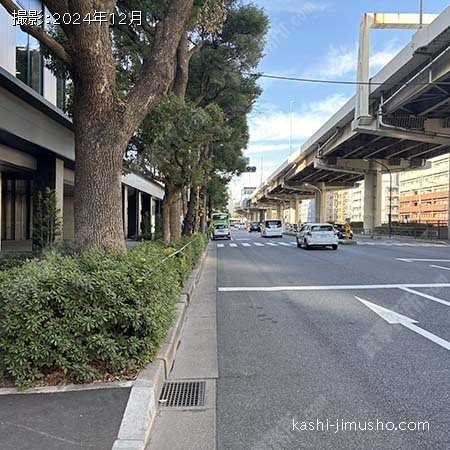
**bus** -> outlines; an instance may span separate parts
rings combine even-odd
[[[229,227],[229,214],[227,213],[213,213],[211,216],[211,226],[213,226],[217,224],[227,224]]]

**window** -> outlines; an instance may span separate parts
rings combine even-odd
[[[25,83],[37,92],[43,95],[43,58],[39,42],[34,38],[21,30],[20,27],[16,27],[16,77]],[[27,10],[35,10],[39,12],[43,10],[42,2],[34,0],[24,0],[19,2],[20,6]]]
[[[333,231],[333,227],[330,225],[319,225],[317,226],[312,226],[311,229],[313,231]]]
[[[57,93],[56,103],[57,107],[64,111],[65,111],[66,107],[66,80],[61,78],[57,78]]]
[[[277,220],[269,220],[271,221],[266,221],[266,227],[269,228],[277,228],[281,227],[281,221]]]

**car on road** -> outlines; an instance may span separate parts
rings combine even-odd
[[[281,220],[273,219],[275,220],[266,220],[262,223],[261,228],[261,237],[283,237],[283,229]]]
[[[249,223],[248,231],[251,232],[255,231],[257,232],[261,232],[261,227],[259,222],[257,221],[253,221]]]
[[[229,226],[226,224],[217,224],[213,226],[212,235],[212,240],[221,239],[226,239],[230,240],[231,238],[231,234]]]
[[[312,247],[324,247],[331,246],[334,250],[338,250],[338,238],[337,233],[332,224],[326,223],[310,223],[301,227],[296,236],[297,247],[308,249]]]

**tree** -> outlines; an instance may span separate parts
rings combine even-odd
[[[206,108],[197,108],[192,103],[174,95],[170,95],[157,106],[151,115],[147,117],[139,131],[133,138],[129,147],[128,159],[131,166],[163,183],[165,187],[165,195],[163,201],[163,236],[166,241],[171,240],[171,221],[179,221],[179,216],[171,212],[172,206],[182,190],[188,185],[199,183],[205,172],[209,170],[206,166],[210,162],[201,156],[212,143],[224,133],[222,112],[217,106],[211,105]]]
[[[186,95],[200,108],[214,103],[219,106],[223,112],[226,126],[229,131],[228,136],[224,135],[222,141],[214,144],[209,153],[205,153],[204,157],[211,160],[211,172],[205,175],[203,186],[192,186],[188,211],[185,219],[184,234],[191,234],[197,226],[196,221],[195,204],[201,203],[203,216],[208,212],[204,205],[209,204],[209,211],[216,202],[207,201],[207,197],[213,195],[214,190],[219,189],[218,193],[223,199],[223,188],[233,177],[244,170],[245,164],[242,153],[248,142],[249,137],[246,117],[261,92],[260,88],[257,84],[257,78],[248,74],[259,62],[263,54],[265,36],[268,30],[268,20],[263,10],[251,5],[242,5],[235,1],[228,1],[227,6],[227,18],[220,33],[215,36],[211,45],[203,47],[200,52],[195,53],[190,61],[189,82]],[[202,217],[202,222],[206,223],[206,218]]]
[[[123,225],[121,201],[121,180],[124,152],[136,129],[169,89],[173,79],[173,63],[180,39],[191,16],[194,0],[117,1],[105,0],[94,2],[90,0],[44,0],[44,4],[53,15],[72,17],[78,15],[81,19],[77,25],[60,22],[60,39],[38,26],[22,26],[21,28],[45,45],[53,56],[65,65],[73,83],[73,115],[76,160],[74,204],[75,216],[75,241],[78,250],[84,250],[100,245],[105,245],[124,252]],[[107,16],[132,9],[143,11],[143,20],[141,25],[128,21],[123,27],[141,57],[128,62],[139,66],[139,70],[134,71],[135,77],[126,90],[118,81],[114,48],[109,22],[84,21],[94,17],[95,10],[104,12]],[[12,15],[20,9],[13,0],[0,0],[0,4]]]

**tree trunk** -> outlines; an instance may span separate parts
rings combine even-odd
[[[189,75],[189,44],[188,35],[186,31],[184,31],[181,36],[178,46],[176,56],[176,69],[174,81],[172,89],[173,93],[178,97],[184,99],[186,95],[187,88]]]
[[[74,31],[73,42],[73,54],[83,55],[83,64],[73,67],[72,74],[74,85],[74,104],[73,115],[76,163],[75,169],[74,210],[75,242],[78,250],[83,251],[98,246],[106,246],[119,251],[125,251],[123,224],[121,181],[124,149],[127,145],[129,137],[121,119],[125,104],[118,98],[116,91],[116,73],[108,27],[99,27],[93,26]]]
[[[177,194],[172,201],[171,205],[170,216],[170,241],[176,241],[181,239],[181,225],[180,221],[181,203],[180,194]]]
[[[167,185],[166,185],[164,197],[162,203],[162,211],[163,233],[163,240],[166,242],[170,242],[171,238],[171,228],[170,224],[171,222],[171,207],[173,196],[169,189]]]
[[[200,196],[202,204],[202,213],[200,219],[200,231],[202,232],[206,232],[207,230],[207,193],[206,186],[201,186]]]
[[[190,197],[188,205],[188,209],[185,218],[183,230],[183,235],[191,236],[194,232],[195,228],[197,212],[198,208],[198,187],[191,187],[190,193]]]

